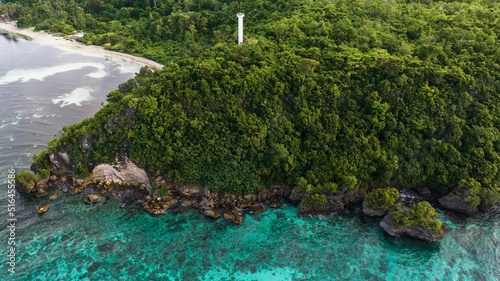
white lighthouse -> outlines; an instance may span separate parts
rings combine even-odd
[[[239,13],[237,14],[238,20],[238,44],[242,44],[243,42],[243,23],[244,13]]]

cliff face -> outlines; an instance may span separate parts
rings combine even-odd
[[[470,215],[472,215],[478,213],[478,208],[470,203],[463,199],[459,196],[451,194],[449,194],[439,198],[439,203],[443,207],[450,210],[463,213]]]

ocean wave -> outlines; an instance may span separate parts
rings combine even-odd
[[[26,69],[17,69],[11,70],[5,75],[0,78],[0,85],[4,85],[15,82],[19,81],[23,82],[27,82],[33,80],[43,81],[46,77],[51,76],[56,74],[70,71],[77,70],[87,67],[92,67],[97,69],[97,71],[88,74],[86,75],[92,78],[100,78],[106,75],[105,68],[104,64],[98,63],[73,63],[62,65],[49,67]]]
[[[120,73],[121,74],[134,74],[139,72],[141,68],[141,66],[140,65],[132,64],[126,64],[124,63],[122,64],[114,69],[114,70],[118,70]]]
[[[85,88],[78,88],[72,91],[71,93],[63,95],[64,96],[59,96],[59,98],[55,99],[52,100],[54,104],[56,104],[61,103],[60,107],[62,108],[62,107],[73,104],[74,104],[80,107],[82,102],[91,100],[92,98],[91,93],[92,89],[84,87]]]

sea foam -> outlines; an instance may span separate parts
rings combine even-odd
[[[3,85],[18,81],[25,82],[32,80],[36,80],[43,81],[46,77],[54,75],[60,73],[81,69],[85,67],[92,67],[97,69],[97,71],[88,74],[86,75],[92,78],[100,78],[106,75],[105,68],[104,64],[98,63],[73,63],[62,65],[49,67],[26,69],[15,69],[10,71],[5,75],[0,78],[0,85]]]
[[[78,88],[72,91],[71,93],[60,96],[56,99],[52,100],[54,104],[56,104],[61,103],[60,107],[62,108],[63,107],[72,104],[74,104],[80,107],[82,102],[91,100],[92,98],[91,94],[92,89],[84,87],[85,88]]]
[[[129,74],[127,73],[133,74],[137,73],[140,71],[141,67],[140,65],[122,63],[122,64],[114,69],[117,70],[121,73],[119,74]]]

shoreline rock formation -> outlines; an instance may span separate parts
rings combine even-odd
[[[346,206],[362,203],[363,213],[370,216],[385,216],[379,224],[390,236],[406,236],[430,242],[439,241],[450,231],[449,227],[445,227],[443,233],[438,235],[431,233],[420,227],[412,226],[396,227],[389,212],[376,210],[367,206],[365,198],[357,189],[346,189],[335,194],[326,196],[327,200],[325,204],[313,205],[304,204],[301,200],[309,195],[304,192],[296,192],[286,185],[273,185],[253,194],[236,194],[225,192],[212,192],[208,188],[197,185],[184,185],[180,182],[167,182],[160,176],[154,177],[148,176],[147,172],[125,157],[120,161],[116,161],[112,164],[99,164],[94,167],[90,175],[82,179],[74,177],[72,172],[75,168],[72,161],[64,151],[58,151],[50,155],[51,167],[51,175],[47,178],[31,187],[19,186],[18,191],[48,195],[46,188],[55,186],[68,189],[71,195],[84,193],[83,201],[88,204],[95,204],[101,201],[103,196],[133,196],[140,201],[144,210],[154,216],[165,214],[168,210],[181,205],[196,209],[200,213],[213,219],[223,218],[236,224],[243,224],[244,214],[257,214],[264,211],[267,207],[276,208],[287,202],[298,205],[298,212],[300,216],[323,214],[341,213]],[[47,212],[48,208],[45,204],[36,208],[39,213]],[[440,199],[442,206],[448,206],[446,196]]]
[[[402,236],[406,236],[417,239],[429,242],[436,242],[442,240],[448,232],[452,231],[447,225],[443,224],[443,229],[442,233],[438,234],[433,233],[427,229],[423,227],[419,226],[409,226],[397,227],[391,215],[392,214],[387,214],[380,223],[380,225],[384,230],[388,234],[395,237]]]

